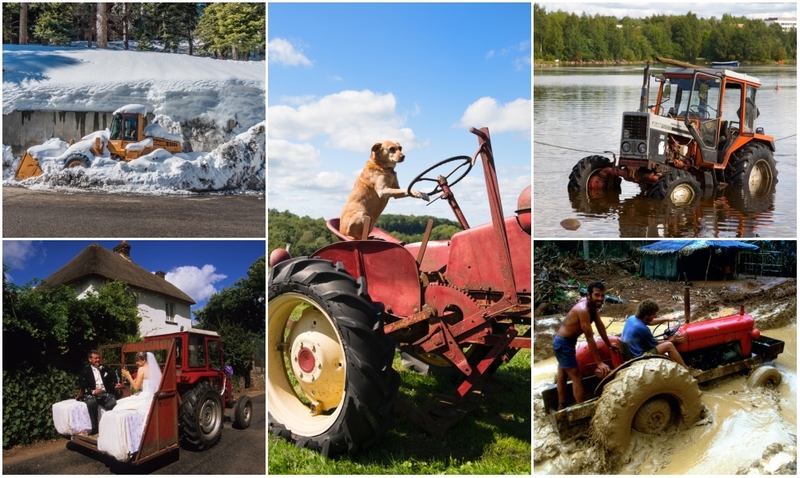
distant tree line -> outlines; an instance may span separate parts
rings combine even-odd
[[[313,219],[307,216],[301,217],[288,211],[279,212],[275,209],[268,209],[268,248],[270,252],[277,248],[285,248],[287,244],[291,244],[290,251],[292,256],[306,256],[321,248],[338,240],[327,228],[325,219]],[[450,239],[452,235],[461,230],[457,223],[450,220],[426,216],[384,214],[379,218],[377,226],[388,232],[401,241],[408,243],[421,241],[427,224],[428,219],[434,219],[434,226],[431,233],[431,240],[443,240]]]
[[[3,44],[23,44],[34,43],[43,45],[68,46],[75,42],[86,42],[87,47],[108,48],[108,41],[119,41],[127,51],[134,42],[136,50],[154,50],[177,53],[181,44],[185,42],[190,55],[210,56],[221,59],[248,60],[252,58],[265,60],[266,16],[265,3],[4,3],[3,8]]]
[[[617,17],[569,13],[562,11],[548,12],[538,4],[534,4],[534,59],[552,61],[558,59],[562,61],[641,61],[664,57],[692,62],[700,58],[712,61],[772,62],[797,59],[797,34],[795,29],[785,33],[777,23],[767,26],[765,22],[724,14],[719,18],[702,19],[690,12],[683,16],[659,15],[643,18]]]

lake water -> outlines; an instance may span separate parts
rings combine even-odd
[[[665,202],[643,197],[637,184],[622,180],[622,193],[592,195],[568,194],[567,183],[572,168],[582,157],[598,154],[613,159],[611,152],[618,155],[622,112],[638,110],[643,66],[621,67],[574,67],[536,68],[534,74],[534,159],[533,188],[534,234],[537,239],[554,238],[664,237],[779,238],[796,237],[797,84],[795,66],[764,66],[742,67],[735,70],[759,78],[762,85],[756,97],[760,115],[755,124],[775,139],[778,181],[774,191],[758,199],[743,196],[730,188],[705,197],[688,207],[676,208]],[[566,219],[577,219],[581,223],[577,230],[566,230],[560,223]],[[652,79],[649,105],[654,101],[657,85]],[[651,67],[651,74],[661,73],[661,68]]]

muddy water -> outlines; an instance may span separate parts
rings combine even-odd
[[[567,194],[568,177],[573,166],[583,157],[598,153],[613,159],[605,150],[618,154],[622,113],[638,109],[643,67],[579,67],[537,68],[534,73],[534,195],[535,234],[537,238],[624,237],[796,237],[797,117],[796,66],[742,68],[736,70],[758,77],[763,83],[757,97],[760,115],[756,123],[775,139],[778,183],[774,191],[761,198],[743,197],[731,191],[706,196],[690,207],[678,208],[642,197],[638,185],[623,181],[622,193],[589,197]],[[575,231],[564,229],[560,222],[569,218],[579,219],[581,226]],[[651,73],[660,72],[658,68],[651,68]]]
[[[707,417],[690,430],[658,436],[646,435],[632,432],[632,445],[627,458],[621,469],[612,471],[627,474],[698,474],[773,473],[784,470],[787,462],[796,461],[797,423],[796,416],[797,330],[795,325],[761,332],[765,335],[786,341],[785,350],[774,363],[782,376],[782,383],[774,390],[767,389],[753,390],[747,388],[745,375],[735,375],[715,380],[701,386],[702,400],[707,409]],[[561,444],[552,428],[539,400],[534,403],[535,412],[534,451],[534,474],[568,473],[572,474],[605,472],[599,466],[599,453],[586,439]],[[555,358],[551,358],[534,363],[534,395],[538,396],[543,388],[552,383],[556,368]],[[609,329],[621,328],[621,324],[613,323]]]

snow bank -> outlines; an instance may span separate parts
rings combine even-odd
[[[106,148],[107,132],[103,131],[92,133],[70,147],[60,139],[54,138],[42,145],[31,148],[27,151],[39,160],[43,175],[18,182],[13,179],[19,159],[10,162],[10,148],[3,147],[3,185],[23,185],[32,189],[90,189],[117,192],[162,193],[219,192],[263,192],[265,188],[266,167],[265,122],[261,122],[209,153],[179,153],[173,156],[162,148],[130,162],[121,162],[111,159]],[[86,156],[90,167],[63,168],[66,160],[75,155]],[[97,136],[104,144],[104,155],[94,156],[90,150]]]
[[[16,110],[115,111],[122,105],[145,105],[152,108],[154,114],[169,117],[174,122],[187,122],[201,118],[227,133],[238,134],[265,120],[266,63],[262,62],[227,61],[172,53],[88,49],[84,47],[47,47],[32,45],[3,45],[3,114]]]

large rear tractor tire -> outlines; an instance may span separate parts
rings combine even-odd
[[[701,189],[700,184],[692,174],[684,170],[671,170],[661,176],[650,192],[650,197],[656,199],[668,199],[672,205],[677,207],[688,206],[694,203],[701,196]]]
[[[750,197],[760,197],[771,191],[773,184],[777,182],[777,170],[775,160],[772,153],[767,146],[762,143],[752,142],[742,148],[733,155],[725,171],[726,179],[730,185],[748,189]]]
[[[270,273],[268,297],[268,427],[271,433],[328,456],[347,452],[354,453],[372,446],[391,426],[394,416],[392,402],[399,384],[399,376],[392,368],[394,353],[393,342],[384,335],[382,309],[374,305],[367,294],[367,285],[364,278],[354,279],[342,266],[323,259],[300,257],[277,264]]]
[[[222,400],[219,392],[208,382],[202,382],[183,396],[179,414],[183,442],[188,448],[196,450],[204,450],[216,444],[221,439],[224,418]]]
[[[604,178],[598,174],[603,169],[612,167],[613,163],[607,157],[596,155],[582,158],[573,168],[569,178],[568,191],[585,191],[589,190],[596,191],[604,190],[613,191],[617,191],[621,189],[621,178],[618,176],[612,176]]]
[[[689,427],[700,418],[704,408],[700,398],[701,394],[696,381],[685,368],[668,359],[654,358],[638,361],[618,372],[615,378],[606,385],[598,402],[592,421],[593,436],[596,442],[602,445],[612,460],[623,455],[627,451],[632,427],[643,433],[660,433],[671,428],[681,429]]]

